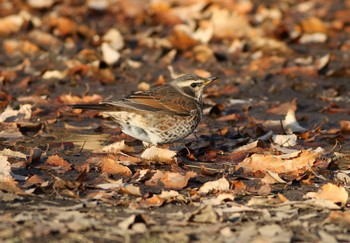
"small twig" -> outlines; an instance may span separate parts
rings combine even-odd
[[[309,161],[308,162],[308,166],[310,170],[317,178],[327,181],[327,180],[324,176],[320,175],[315,171],[313,170]]]
[[[78,153],[82,153],[83,150],[86,143],[86,141],[85,139],[81,148]]]
[[[85,83],[86,88],[83,94],[85,96],[87,96],[90,91],[90,87],[89,83]]]
[[[283,124],[283,120],[280,120],[280,125],[282,130],[284,134],[287,134]]]

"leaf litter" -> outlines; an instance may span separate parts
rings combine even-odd
[[[0,25],[0,145],[0,240],[5,241],[33,241],[39,238],[55,241],[62,239],[70,241],[132,241],[187,242],[191,241],[240,242],[349,242],[349,137],[349,66],[345,54],[350,48],[347,33],[349,3],[342,1],[294,1],[272,4],[268,1],[197,1],[186,3],[179,1],[162,2],[108,1],[64,2],[32,0],[26,2],[6,1],[1,4]],[[148,147],[122,133],[116,124],[95,111],[70,110],[67,105],[75,103],[93,103],[121,98],[132,91],[146,90],[155,85],[163,84],[182,73],[220,76],[220,80],[207,89],[204,95],[204,117],[195,134],[179,142],[160,147]]]

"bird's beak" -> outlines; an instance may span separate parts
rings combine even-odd
[[[206,78],[205,85],[207,85],[214,81],[215,80],[217,80],[219,78],[214,76],[212,77],[210,77]]]

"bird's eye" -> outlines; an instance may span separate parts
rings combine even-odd
[[[197,87],[197,83],[192,83],[191,86],[193,88]]]

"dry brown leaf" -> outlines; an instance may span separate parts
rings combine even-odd
[[[255,148],[258,147],[259,141],[260,140],[256,140],[256,141],[250,143],[242,146],[238,148],[233,151],[234,153],[244,151],[250,150]]]
[[[19,32],[21,28],[25,21],[23,17],[19,15],[11,15],[1,18],[0,19],[0,36],[5,36],[10,35],[10,34]]]
[[[190,27],[186,25],[181,24],[175,26],[170,36],[169,35],[169,40],[173,47],[177,49],[184,50],[190,49],[191,48],[198,44],[199,42],[198,40],[194,39],[193,34],[193,32]]]
[[[28,104],[24,104],[22,105],[21,105],[19,110],[16,110],[12,109],[9,105],[0,115],[0,122],[9,121],[13,122],[14,121],[24,120],[28,120],[31,118],[32,110],[31,111],[32,105]]]
[[[66,76],[66,71],[54,70],[48,70],[44,72],[42,76],[43,79],[56,79],[61,80],[65,78]]]
[[[74,169],[78,171],[79,172],[87,172],[87,174],[90,170],[90,164],[86,162],[85,163],[78,165],[74,165]]]
[[[199,62],[203,63],[208,62],[214,60],[214,53],[211,48],[210,49],[208,45],[201,44],[203,45],[198,45],[193,48],[193,51],[195,59]]]
[[[160,181],[163,183],[164,187],[164,188],[171,189],[178,189],[178,190],[182,189],[187,186],[188,180],[197,175],[196,172],[192,171],[188,171],[185,175],[183,175],[179,173],[171,172],[166,172],[168,171],[164,172],[163,176]]]
[[[48,165],[57,166],[63,167],[66,171],[70,170],[71,168],[71,164],[67,161],[62,158],[58,155],[52,155],[54,156],[49,156],[46,161],[45,163]]]
[[[155,146],[153,146],[151,147],[146,149],[140,156],[141,158],[145,160],[163,163],[170,164],[176,161],[174,157],[176,156],[176,152],[168,149],[159,148]]]
[[[0,151],[0,156],[3,155],[1,156],[13,157],[17,158],[26,159],[26,155],[18,151],[14,151],[10,149],[6,148]]]
[[[39,51],[40,50],[38,46],[28,41],[27,41],[9,40],[10,39],[3,41],[3,47],[5,51],[8,55],[19,54],[19,52],[25,54],[34,54],[34,53]]]
[[[208,205],[213,205],[213,206],[222,204],[223,202],[232,201],[234,200],[234,196],[233,193],[219,193],[221,194],[217,195],[213,198],[208,198],[210,199],[205,198],[201,198],[204,200],[202,200],[203,204]]]
[[[57,27],[56,28],[54,31],[54,33],[60,36],[64,36],[76,33],[77,31],[77,24],[72,20],[66,17],[51,17],[54,19],[51,19],[53,25]]]
[[[158,207],[162,206],[165,200],[157,195],[153,195],[152,197],[144,199],[142,199],[139,203],[141,207],[149,208],[150,207]]]
[[[49,33],[39,30],[35,29],[28,34],[29,39],[41,47],[47,49],[51,47],[57,46],[60,44],[60,40],[54,36]]]
[[[344,132],[350,132],[350,121],[346,120],[340,120],[339,123],[341,127],[341,130]]]
[[[313,16],[306,19],[305,19],[301,22],[301,26],[303,30],[304,33],[312,34],[315,33],[325,33],[327,32],[327,28],[325,24],[322,21],[322,20],[314,16]]]
[[[16,139],[23,138],[23,136],[18,127],[16,123],[14,122],[0,122],[0,138],[11,139]]]
[[[146,181],[145,184],[145,185],[150,186],[155,186],[159,185],[159,183],[161,179],[163,176],[163,172],[159,170],[155,170],[157,171],[153,171],[151,172],[155,172],[152,177],[152,178]]]
[[[214,32],[214,37],[222,39],[227,38],[239,38],[247,36],[253,31],[249,24],[246,18],[243,17],[234,12],[227,9],[223,9],[215,8],[213,12],[210,20],[213,26]]]
[[[123,140],[105,146],[96,152],[102,152],[110,154],[116,154],[120,153],[120,151],[126,152],[130,153],[135,152],[135,149],[132,147],[125,144],[125,140]]]
[[[7,179],[0,179],[0,191],[5,191],[10,193],[19,194],[25,194],[21,189],[17,187],[17,183],[18,184],[12,177],[8,177]]]
[[[289,201],[285,196],[279,193],[278,192],[277,196],[279,200],[283,203]]]
[[[118,162],[106,157],[106,158],[103,159],[101,165],[101,170],[103,173],[114,174],[119,174],[123,176],[131,176],[132,174],[131,170],[126,166],[123,165]]]
[[[152,177],[152,178],[145,182],[145,185],[150,186],[162,186],[162,184],[164,188],[171,189],[183,189],[186,185],[187,187],[188,180],[193,177],[196,176],[196,173],[192,171],[188,171],[185,175],[175,172],[169,172],[167,171],[163,172],[158,170],[157,169]]]
[[[206,194],[212,191],[227,191],[230,189],[230,185],[226,178],[221,178],[215,181],[210,181],[205,183],[199,188],[199,192],[202,193]]]
[[[277,135],[277,134],[272,136],[272,139],[274,143],[279,145],[285,147],[295,146],[297,143],[297,136],[295,134],[287,135]]]
[[[321,189],[317,192],[310,192],[306,194],[307,199],[308,198],[313,198],[326,200],[330,201],[334,203],[339,203],[343,206],[345,206],[347,202],[348,198],[348,193],[344,187],[342,186],[338,186],[331,183],[326,183],[328,184],[323,185]]]
[[[73,96],[69,94],[67,95],[63,95],[59,96],[59,99],[62,103],[67,104],[85,103],[98,103],[102,101],[102,97],[99,95],[93,94],[95,95],[89,96],[85,96],[81,98],[78,96]]]
[[[110,180],[109,179],[108,183],[104,183],[96,185],[97,188],[100,188],[105,190],[118,189],[122,187],[123,185],[123,181],[124,180],[120,179],[116,181]]]
[[[137,186],[130,184],[128,184],[126,185],[120,189],[120,192],[130,195],[137,196],[142,196],[141,190],[139,186]]]
[[[281,183],[284,183],[282,184],[288,183],[282,179],[278,174],[270,171],[267,171],[267,172],[264,177],[261,181],[266,184],[270,184]]]
[[[155,21],[156,22],[160,24],[170,25],[174,25],[179,24],[182,22],[180,18],[176,13],[172,7],[170,6],[170,2],[162,1],[152,1],[150,5],[149,6],[149,10],[151,14],[152,14]]]
[[[314,164],[316,158],[319,154],[318,152],[310,151],[302,151],[298,157],[290,159],[281,159],[280,157],[270,154],[254,154],[250,157],[247,158],[242,162],[238,164],[238,167],[250,172],[265,172],[270,171],[276,173],[284,173],[299,174],[303,172],[308,168]]]
[[[25,188],[31,187],[33,185],[41,186],[42,184],[46,182],[44,179],[39,176],[35,174],[31,176],[25,181],[25,182],[23,186]]]
[[[349,228],[350,224],[350,212],[344,212],[336,211],[332,211],[328,216],[325,221],[325,222],[329,222],[339,225],[337,224],[348,226]]]

